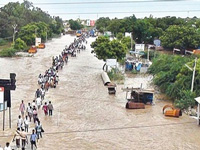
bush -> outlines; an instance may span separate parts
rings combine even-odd
[[[14,45],[14,49],[21,51],[19,50],[25,51],[27,48],[27,46],[25,42],[19,38],[17,38]]]
[[[3,57],[10,57],[15,56],[15,54],[16,50],[12,47],[10,48],[4,49],[1,51],[0,52],[0,56]]]
[[[195,101],[194,100],[195,96],[199,96],[199,92],[200,88],[199,83],[200,85],[200,59],[197,60],[196,71],[194,81],[194,87],[193,92],[190,92],[191,87],[192,75],[192,71],[188,69],[185,65],[186,64],[192,68],[194,64],[194,57],[192,56],[188,57],[184,57],[177,55],[159,55],[159,56],[154,59],[153,58],[153,63],[150,67],[148,71],[155,76],[153,80],[154,84],[158,86],[161,90],[163,92],[169,97],[174,99],[176,107],[178,107],[182,109],[186,109],[190,106],[194,106],[195,105]]]
[[[124,76],[121,72],[117,71],[114,69],[112,69],[109,73],[108,71],[108,75],[110,79],[110,80],[115,81],[119,81],[124,80]]]
[[[6,45],[8,42],[5,40],[0,38],[0,46]]]
[[[195,102],[194,97],[195,99],[195,94],[193,92],[186,90],[182,91],[180,91],[180,95],[181,95],[180,99],[176,99],[175,102],[175,106],[183,110],[184,109],[189,109],[187,108],[195,106]]]

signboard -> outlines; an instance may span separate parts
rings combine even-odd
[[[39,46],[37,45],[41,44],[41,38],[35,38],[35,46]]]
[[[131,33],[127,32],[125,32],[125,37],[131,37]]]
[[[3,110],[4,96],[4,87],[0,87],[0,111],[4,111]],[[5,101],[5,111],[7,108],[7,101]]]
[[[143,51],[144,51],[145,45],[146,44],[135,44],[135,50],[136,52]]]
[[[5,110],[2,108],[5,108],[6,111],[7,109],[7,101],[5,101],[5,107],[4,107],[3,107],[3,103],[0,103],[0,111],[1,111]]]
[[[160,45],[161,47],[161,41],[159,39],[155,39],[157,40],[154,40],[154,45],[159,47]]]
[[[4,87],[0,87],[0,103],[4,103]]]
[[[106,59],[106,65],[112,67],[112,66],[116,66],[117,64],[117,59]]]

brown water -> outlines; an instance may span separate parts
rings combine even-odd
[[[75,58],[69,58],[69,62],[59,73],[60,78],[59,85],[54,89],[50,89],[46,95],[45,100],[51,100],[54,106],[53,117],[44,116],[41,109],[39,113],[45,132],[42,139],[38,142],[38,150],[92,150],[96,149],[111,150],[174,150],[200,150],[200,128],[196,125],[196,121],[184,115],[179,118],[167,118],[162,115],[162,107],[170,102],[165,102],[161,99],[157,99],[154,106],[148,106],[143,110],[129,110],[125,109],[125,92],[122,92],[121,88],[126,87],[140,87],[141,82],[144,88],[149,88],[152,76],[142,75],[126,76],[125,85],[118,85],[116,96],[108,95],[107,87],[104,87],[100,76],[102,71],[102,67],[104,63],[93,56],[90,49],[89,44],[96,39],[90,38],[88,41],[87,51],[83,51]],[[44,50],[40,50],[34,57],[6,58],[0,58],[0,78],[9,78],[9,73],[13,72],[17,74],[17,86],[16,91],[12,91],[12,130],[8,129],[8,122],[6,122],[6,131],[2,133],[2,117],[0,117],[0,144],[3,144],[12,138],[3,135],[10,135],[16,127],[17,117],[19,114],[19,105],[22,98],[26,103],[32,101],[34,97],[35,91],[38,88],[37,81],[38,74],[42,73],[51,66],[52,56],[59,55],[65,45],[69,45],[75,38],[67,35],[59,39],[55,39],[49,42]]]

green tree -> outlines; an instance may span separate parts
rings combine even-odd
[[[110,23],[110,20],[107,16],[106,18],[102,17],[98,19],[95,24],[97,29],[98,30],[102,33],[107,30],[107,26],[108,27]]]
[[[154,79],[153,80],[154,82],[161,90],[163,92],[168,96],[174,99],[175,99],[175,105],[180,108],[182,109],[186,109],[190,106],[194,106],[195,103],[194,98],[199,95],[200,85],[200,60],[197,61],[195,78],[194,83],[194,88],[193,92],[189,91],[191,90],[192,75],[192,71],[188,69],[185,65],[186,64],[192,68],[194,64],[194,57],[184,57],[176,55],[159,55],[158,57],[153,60],[153,64],[150,67],[148,71],[154,75]]]
[[[50,26],[54,21],[56,23],[52,25],[56,28],[52,31],[56,34],[60,34],[61,33],[63,29],[63,25],[62,21],[63,20],[58,17],[52,17],[47,13],[43,11],[39,8],[38,7],[34,7],[32,3],[28,1],[25,0],[23,3],[15,2],[17,3],[12,2],[8,3],[8,4],[1,8],[0,13],[0,37],[4,38],[5,37],[11,37],[13,33],[13,29],[12,26],[13,24],[17,24],[17,30],[19,30],[24,26],[30,23],[44,22]],[[51,36],[51,32],[50,33],[49,31],[48,36]]]
[[[114,58],[112,59],[117,59],[119,61],[123,60],[124,56],[125,57],[127,49],[126,45],[122,43],[118,40],[114,40],[110,41],[108,37],[101,36],[97,38],[96,41],[91,44],[91,47],[95,49],[91,52],[95,53],[98,59],[103,59],[105,61],[107,59]]]
[[[122,43],[126,45],[127,49],[131,49],[131,38],[129,37],[123,37],[121,40]],[[134,48],[135,43],[134,40],[132,44],[134,45],[132,45]]]
[[[106,28],[114,34],[114,36],[118,35],[116,34],[119,33],[121,28],[121,23],[119,19],[116,18],[112,20],[111,21],[108,27]],[[125,32],[123,28],[122,30],[123,30],[122,34],[123,33]]]
[[[43,22],[39,22],[37,23],[32,23],[25,25],[27,26],[22,27],[20,31],[19,32],[18,36],[28,45],[32,45],[35,44],[35,38],[38,37],[39,37],[43,40],[41,41],[45,41],[46,36],[46,32],[50,33],[51,32],[49,28],[48,29],[48,25]]]
[[[36,39],[35,31],[39,28],[34,24],[29,24],[25,26],[21,28],[21,29],[18,35],[20,39],[21,39],[28,45],[33,45],[35,41],[35,37]]]
[[[179,98],[175,100],[175,106],[183,110],[184,109],[189,109],[187,108],[191,107],[195,106],[195,102],[194,97],[195,99],[195,94],[188,90],[184,90],[180,92],[180,98]]]
[[[120,34],[119,32],[116,36],[117,39],[121,41],[123,39],[124,35],[124,34],[120,32]]]
[[[27,47],[26,43],[22,40],[19,38],[17,38],[14,45],[14,49],[19,50],[25,50]]]
[[[79,30],[83,28],[83,26],[80,22],[72,20],[72,19],[69,20],[70,28],[73,30]]]
[[[183,26],[182,26],[173,25],[169,27],[160,38],[162,42],[162,45],[167,48],[173,49],[174,48],[197,48],[200,42],[200,34],[195,27]]]
[[[134,25],[133,37],[137,43],[149,43],[149,39],[152,39],[152,36],[150,31],[149,30],[153,28],[153,26],[150,22],[149,23],[147,19],[138,19]]]

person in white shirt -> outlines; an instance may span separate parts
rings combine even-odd
[[[41,105],[42,103],[41,102],[41,98],[39,96],[36,100],[37,106],[39,110]]]
[[[24,123],[25,132],[28,132],[29,123],[28,116],[25,116]]]
[[[0,150],[4,150],[3,149],[0,144]]]
[[[17,125],[17,128],[22,129],[23,121],[23,120],[19,114]]]
[[[7,142],[5,147],[4,150],[11,150],[10,144],[11,143]]]
[[[43,88],[40,89],[41,93],[41,99],[44,100],[45,93],[45,89]]]
[[[27,110],[26,109],[29,119],[30,123],[33,115],[33,110],[30,104],[31,103],[28,103]]]

